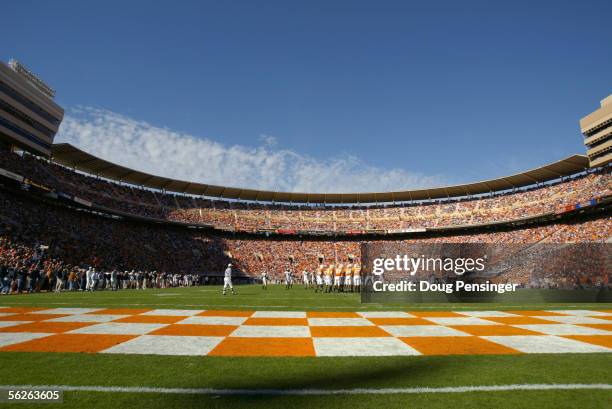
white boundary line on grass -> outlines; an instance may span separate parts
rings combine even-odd
[[[41,385],[0,385],[0,389],[23,389],[27,388],[38,389],[49,389],[66,391],[140,393],[199,395],[266,395],[289,396],[322,395],[351,395],[374,394],[423,394],[481,392],[514,391],[572,390],[612,390],[612,384],[510,384],[506,385],[459,386],[451,387],[429,387],[393,388],[319,389],[226,389],[204,388],[174,388],[152,387],[106,386]]]

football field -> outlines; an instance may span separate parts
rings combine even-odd
[[[532,302],[478,303],[401,304],[393,303],[361,303],[360,293],[316,293],[311,289],[304,289],[300,284],[287,291],[283,285],[269,285],[265,291],[258,285],[240,285],[235,287],[238,295],[222,295],[222,286],[178,287],[163,289],[101,291],[93,293],[83,292],[64,292],[57,294],[38,293],[0,298],[0,306],[59,307],[153,308],[170,309],[199,309],[220,310],[224,309],[310,311],[357,311],[380,310],[465,310],[510,309],[514,310],[527,309],[548,309],[553,308],[566,309],[612,309],[612,303],[572,304],[543,303],[536,299]]]
[[[237,286],[238,295],[222,295],[219,286],[87,293],[35,294],[0,297],[0,375],[4,386],[55,386],[65,391],[63,407],[193,407],[232,408],[247,404],[252,407],[373,407],[501,407],[608,408],[612,399],[612,308],[610,304],[575,305],[427,304],[361,304],[357,294],[318,294],[298,286],[290,290],[275,285],[264,291],[258,286]],[[22,403],[13,406],[23,408],[29,405]]]

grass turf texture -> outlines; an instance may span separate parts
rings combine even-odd
[[[297,285],[292,290],[287,290],[281,285],[271,285],[265,291],[258,285],[235,286],[238,295],[222,295],[221,286],[137,290],[99,291],[94,293],[76,292],[21,294],[0,297],[0,306],[65,307],[147,308],[213,309],[280,310],[316,310],[349,311],[384,310],[460,310],[507,310],[530,309],[612,309],[612,303],[559,303],[555,304],[538,301],[528,302],[484,303],[402,303],[361,303],[360,295],[356,293],[340,293],[320,294]]]
[[[553,383],[610,383],[612,379],[612,354],[561,354],[523,355],[383,357],[320,358],[247,358],[51,353],[30,353],[0,352],[0,376],[3,384],[46,384],[188,388],[250,389],[351,388],[429,387]],[[316,294],[299,286],[287,291],[281,286],[270,286],[266,292],[256,285],[236,286],[238,296],[222,295],[219,286],[143,290],[104,291],[95,293],[27,294],[0,297],[0,306],[142,308],[357,311],[376,310],[464,310],[573,309],[612,309],[612,304],[549,304],[545,303],[465,304],[361,304],[359,294]],[[62,406],[66,408],[96,407],[103,408],[184,408],[199,407],[228,409],[248,406],[252,408],[323,407],[346,408],[378,407],[399,408],[472,408],[477,407],[520,408],[608,408],[612,399],[612,391],[604,390],[474,392],[446,394],[304,396],[228,396],[133,393],[65,392]],[[40,408],[40,404],[1,404],[6,408]]]
[[[364,408],[412,408],[435,409],[449,408],[458,409],[491,408],[533,408],[544,409],[609,408],[612,393],[608,391],[506,391],[493,394],[482,392],[446,395],[438,394],[402,395],[322,396],[258,396],[254,397],[238,396],[214,396],[188,395],[172,396],[157,394],[130,394],[126,393],[110,394],[90,392],[70,392],[64,394],[64,403],[57,406],[64,409],[79,408],[145,408],[149,409],[188,408],[231,409],[236,408],[271,409],[304,408],[308,409],[335,408],[359,409]],[[3,404],[2,408],[21,409],[28,407],[23,404]],[[39,408],[43,404],[32,404],[31,408]]]
[[[428,387],[549,383],[609,383],[612,378],[612,354],[554,354],[511,356],[364,357],[360,358],[245,358],[92,355],[86,354],[0,353],[0,376],[4,383],[166,387],[183,388],[256,389],[298,389],[305,388],[328,389],[353,388]],[[182,407],[232,408],[245,406],[258,408],[295,407],[401,407],[454,408],[485,407],[512,408],[520,407],[549,408],[579,407],[584,408],[606,408],[612,400],[612,390],[574,390],[570,391],[522,391],[403,395],[299,396],[233,396],[74,392],[65,392],[63,407],[151,407],[155,408]],[[15,408],[25,408],[28,404],[15,404]]]

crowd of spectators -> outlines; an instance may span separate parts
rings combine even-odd
[[[580,203],[584,204],[592,199],[606,197],[612,194],[612,177],[608,171],[582,175],[553,184],[522,191],[461,200],[353,208],[339,208],[331,206],[320,208],[281,206],[272,207],[261,204],[248,204],[205,200],[197,198],[187,198],[178,206],[165,208],[164,214],[166,219],[185,222],[210,224],[223,229],[250,231],[265,229],[275,230],[282,229],[316,231],[350,231],[416,229],[496,222],[563,211]]]
[[[67,264],[60,258],[55,258],[46,252],[48,246],[40,245],[32,247],[11,242],[7,237],[0,237],[0,294],[4,295],[12,293],[30,293],[44,291],[52,292],[71,291],[96,291],[107,290],[114,291],[125,289],[145,290],[151,288],[187,287],[208,284],[208,277],[197,274],[185,274],[150,271],[135,271],[101,270],[85,263],[78,265]]]
[[[563,211],[578,204],[612,195],[612,176],[608,167],[595,173],[577,175],[555,183],[512,192],[477,197],[396,205],[362,207],[326,207],[296,206],[223,201],[155,191],[114,182],[77,172],[54,163],[28,154],[18,155],[0,147],[0,167],[15,172],[56,191],[75,196],[106,208],[152,218],[190,223],[208,224],[224,230],[245,231],[288,229],[293,230],[346,232],[351,231],[416,229],[496,222]]]
[[[33,249],[41,245],[46,246],[45,253],[52,259],[61,259],[64,264],[75,266],[91,266],[111,271],[115,269],[119,271],[133,270],[167,272],[182,274],[200,273],[202,271],[211,271],[224,263],[227,258],[223,253],[223,243],[219,238],[198,236],[179,228],[159,227],[153,224],[132,223],[125,221],[119,221],[109,217],[93,215],[85,211],[43,203],[0,190],[0,234],[10,241]]]
[[[603,288],[612,289],[612,271],[610,267],[610,259],[609,244],[584,242],[578,243],[559,243],[541,242],[534,245],[524,245],[519,248],[514,247],[514,252],[500,262],[502,268],[500,272],[493,277],[485,277],[496,283],[513,283],[525,288],[568,289]]]
[[[1,292],[55,290],[143,289],[147,288],[205,284],[208,279],[221,274],[225,265],[231,261],[240,275],[259,278],[264,271],[272,281],[280,279],[287,268],[297,273],[316,270],[319,264],[361,263],[361,241],[342,239],[259,238],[239,239],[217,234],[204,234],[198,230],[147,222],[132,222],[39,200],[28,194],[2,189],[0,193],[0,276]],[[279,227],[314,230],[329,229],[397,228],[426,225],[463,224],[518,217],[555,210],[560,206],[610,194],[610,173],[602,172],[523,192],[473,200],[421,205],[368,208],[300,208],[275,205],[257,206],[166,194],[122,185],[85,175],[29,155],[19,155],[0,149],[0,166],[58,191],[66,192],[116,210],[163,219],[172,219],[181,214],[176,220],[217,224],[239,230]],[[553,224],[476,234],[440,233],[422,238],[404,239],[401,243],[491,243],[514,244],[608,242],[612,236],[612,224],[609,216],[586,221]],[[550,270],[519,269],[497,278],[500,282],[510,279],[525,286],[543,287],[608,284],[607,274],[595,275],[566,263],[564,269],[552,262]],[[580,261],[580,254],[576,252],[575,265]]]
[[[280,279],[286,268],[296,272],[315,270],[319,264],[361,262],[361,241],[321,240],[242,239],[224,238],[182,228],[118,220],[70,208],[60,207],[0,191],[0,269],[3,279],[4,292],[43,289],[87,290],[87,272],[92,268],[97,275],[93,289],[112,288],[110,276],[115,272],[119,283],[116,288],[145,288],[206,283],[205,277],[219,275],[228,261],[232,261],[240,274],[258,278],[265,271],[271,280]],[[504,243],[509,244],[607,242],[612,235],[612,224],[609,216],[572,224],[563,223],[498,232],[475,234],[462,234],[402,240],[401,243]],[[520,280],[531,280],[531,274]]]

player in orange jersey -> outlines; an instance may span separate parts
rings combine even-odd
[[[345,265],[344,272],[344,287],[345,291],[349,292],[347,291],[353,292],[353,282],[352,277],[353,273],[352,268],[352,264],[349,263]]]
[[[325,292],[331,292],[332,290],[332,282],[333,278],[332,278],[334,270],[334,265],[330,264],[325,271],[324,284],[325,282]]]
[[[358,292],[360,291],[361,283],[361,266],[357,263],[355,263],[352,268],[353,276],[353,286],[354,290]]]
[[[341,291],[342,287],[343,275],[344,272],[342,263],[335,266],[334,273],[334,277],[333,290],[337,292]]]

